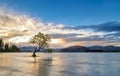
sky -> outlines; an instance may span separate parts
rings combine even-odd
[[[0,37],[4,39],[5,42],[14,43],[19,46],[28,46],[29,44],[29,40],[31,37],[39,32],[42,32],[49,35],[51,38],[51,44],[50,46],[54,48],[61,48],[70,46],[74,45],[89,46],[100,45],[104,46],[109,45],[113,45],[120,46],[120,0],[0,0]]]

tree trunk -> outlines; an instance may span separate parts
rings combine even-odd
[[[34,50],[33,55],[31,56],[36,57],[36,54],[37,50]]]
[[[32,56],[35,57],[36,57],[36,52],[39,51],[40,51],[41,47],[38,48],[40,49],[37,49],[35,48]]]

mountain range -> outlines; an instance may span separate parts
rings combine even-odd
[[[89,47],[81,46],[75,45],[77,46],[71,46],[66,48],[58,49],[52,49],[54,53],[55,52],[120,52],[120,46],[91,46]],[[20,47],[21,52],[32,52],[34,50],[32,46],[23,46],[25,47]],[[44,49],[41,49],[41,51],[44,51]]]
[[[61,52],[120,52],[120,47],[118,46],[93,46],[89,47],[79,46],[70,46],[72,47],[68,47],[61,50]]]

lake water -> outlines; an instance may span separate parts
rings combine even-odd
[[[35,58],[31,57],[32,53],[0,53],[0,76],[120,76],[120,53],[54,53],[51,55],[50,53],[49,55],[45,53],[37,53],[37,56],[39,56]]]

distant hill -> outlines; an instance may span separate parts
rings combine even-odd
[[[90,47],[78,46],[72,46],[70,47],[64,48],[59,52],[120,52],[120,47],[116,46],[94,46]]]
[[[102,46],[92,46],[87,48],[91,49],[89,50],[104,50],[104,47]]]
[[[61,52],[86,52],[90,50],[89,48],[81,46],[70,46],[72,47],[68,47],[61,50]]]
[[[117,49],[120,53],[120,47],[116,46],[106,46],[105,45],[104,50],[109,51],[113,52],[111,51],[117,51]]]
[[[20,52],[33,52],[34,50],[32,46],[26,46],[22,47],[20,47],[18,48],[22,51]],[[53,49],[52,48],[53,52],[58,52],[62,49]],[[41,49],[41,51],[45,51],[45,49]]]
[[[91,46],[93,47],[88,47],[89,49],[94,51],[97,50],[103,50],[105,52],[120,52],[120,47],[118,46]]]
[[[32,52],[33,51],[33,47],[31,46],[25,46],[24,47],[20,47],[18,48],[22,51],[20,52]]]

